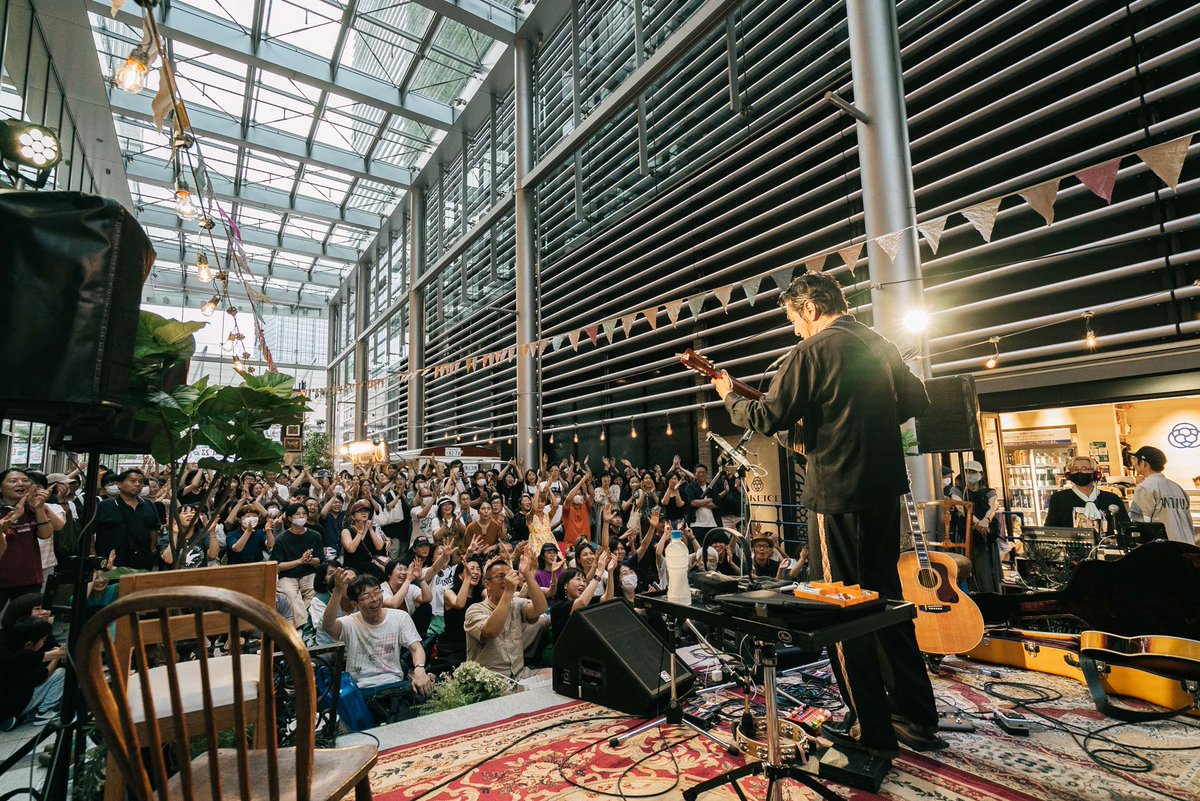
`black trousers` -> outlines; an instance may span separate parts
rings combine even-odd
[[[845,662],[845,675],[835,651],[829,654],[843,699],[856,715],[861,728],[860,741],[870,747],[888,747],[896,744],[890,716],[895,713],[916,724],[935,725],[938,719],[931,685],[923,657],[918,647],[912,622],[907,622],[847,641],[841,644]],[[883,499],[876,505],[859,513],[824,516],[831,580],[857,584],[890,599],[901,599],[902,593],[897,568],[900,528],[900,504],[898,499]],[[811,536],[817,529],[814,524],[810,528],[811,575],[818,580],[824,577],[819,538]]]

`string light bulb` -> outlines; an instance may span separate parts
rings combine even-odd
[[[701,430],[707,431],[709,428],[709,421],[708,419],[707,408],[702,408],[701,419],[699,425]]]
[[[148,64],[149,58],[146,50],[139,47],[129,55],[114,77],[113,83],[116,87],[125,92],[133,94],[137,94],[144,90],[149,69]]]
[[[200,281],[207,283],[212,281],[213,275],[206,255],[202,250],[198,255],[196,264],[197,268],[197,275]]]
[[[1096,336],[1091,326],[1091,320],[1094,315],[1090,310],[1084,314],[1086,334],[1085,335],[1085,346],[1090,350],[1094,350],[1097,346],[1097,341]]]
[[[673,430],[671,424],[669,415],[667,415],[665,435],[669,437],[673,436]]]
[[[604,428],[602,427],[600,432],[599,439],[602,442],[606,440],[606,432]]]
[[[233,363],[233,368],[236,370],[241,370],[245,367],[240,356],[234,356]]]
[[[219,305],[219,298],[215,296],[208,301],[207,301],[202,305],[200,310],[203,316],[207,317],[211,317]]]
[[[577,428],[573,430],[573,435],[572,439],[574,444],[579,444],[579,436]]]
[[[185,180],[180,179],[176,181],[175,198],[175,212],[180,219],[187,221],[195,219],[198,213],[196,207],[193,202],[189,186]]]
[[[903,323],[906,330],[912,333],[919,333],[923,332],[928,328],[929,318],[927,313],[922,309],[912,309],[904,315]]]
[[[551,446],[555,444],[555,436],[553,432],[551,432],[548,438],[548,442]]]
[[[231,333],[227,339],[221,344],[221,349],[227,353],[231,353],[233,349],[234,343],[234,335]]]
[[[985,369],[993,369],[998,365],[999,357],[999,350],[998,346],[1000,341],[1000,337],[993,337],[988,340],[993,346],[994,350],[993,354],[989,357],[985,363]]]
[[[638,434],[635,423],[633,418],[631,416],[630,423],[630,439],[638,439]]]

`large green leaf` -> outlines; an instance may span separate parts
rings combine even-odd
[[[203,322],[182,322],[168,319],[148,311],[142,311],[139,315],[139,321],[134,355],[135,359],[169,356],[181,362],[191,358],[195,351],[194,334],[208,324]]]

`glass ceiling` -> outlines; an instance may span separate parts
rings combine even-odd
[[[410,183],[505,48],[521,20],[511,4],[489,0],[192,0],[169,3],[159,22],[219,205],[238,223],[256,288],[274,304],[323,308],[386,217],[401,202]],[[207,287],[195,277],[196,254],[212,249],[195,224],[175,217],[169,128],[154,130],[150,103],[158,88],[159,73],[152,71],[140,96],[110,89],[110,99],[137,213],[161,256],[148,286],[174,303],[198,304],[207,298]],[[103,74],[112,77],[140,40],[142,9],[130,2],[113,18],[109,0],[89,0],[89,14]],[[229,255],[223,232],[217,242],[222,264]]]

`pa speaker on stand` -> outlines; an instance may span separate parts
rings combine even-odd
[[[919,452],[924,454],[965,452],[983,450],[979,419],[979,408],[973,376],[967,375],[929,379],[924,383],[930,399],[930,405],[924,414],[914,420]]]

